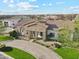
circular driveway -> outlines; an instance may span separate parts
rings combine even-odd
[[[22,50],[23,50],[32,54],[38,59],[61,59],[59,55],[57,55],[54,51],[47,48],[38,44],[32,42],[21,40],[16,40],[12,41],[8,41],[4,42],[7,46],[10,46],[21,49]]]

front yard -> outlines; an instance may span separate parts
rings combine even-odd
[[[10,56],[14,58],[15,59],[37,59],[35,57],[28,53],[16,48],[12,48],[12,50],[10,51],[6,51],[5,53]]]
[[[0,41],[12,40],[13,40],[13,38],[9,36],[6,36],[0,35]]]
[[[59,48],[55,49],[55,52],[59,54],[63,59],[79,59],[79,50],[71,48]]]

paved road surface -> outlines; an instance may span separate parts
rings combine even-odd
[[[18,48],[23,50],[27,52],[29,52],[34,55],[37,59],[60,59],[60,56],[59,56],[53,51],[45,47],[35,43],[27,41],[21,40],[16,40],[12,41],[4,42],[6,45]]]

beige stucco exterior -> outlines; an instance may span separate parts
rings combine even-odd
[[[25,23],[17,27],[17,29],[19,32],[21,32],[22,35],[23,35],[26,39],[37,39],[37,38],[41,38],[41,39],[46,40],[47,39],[47,36],[48,34],[53,33],[52,35],[54,34],[54,37],[52,37],[52,39],[57,39],[58,38],[58,31],[59,29],[67,27],[69,30],[73,30],[74,28],[73,28],[73,22],[69,20],[66,21],[66,20],[46,20],[46,21],[38,21],[38,20],[32,20],[30,21],[31,20],[28,21],[23,23]],[[50,28],[50,25],[52,26],[52,29],[49,29]],[[48,24],[50,24],[48,25]],[[55,26],[57,26],[55,27]],[[54,25],[54,26],[53,26]],[[57,28],[56,28],[57,27]],[[41,34],[42,33],[42,34]]]

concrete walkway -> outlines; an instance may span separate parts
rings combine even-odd
[[[32,42],[21,40],[16,40],[12,41],[4,42],[7,46],[10,46],[18,48],[27,52],[29,52],[34,55],[37,59],[60,59],[60,55],[59,57],[54,51],[47,48],[38,44]]]

